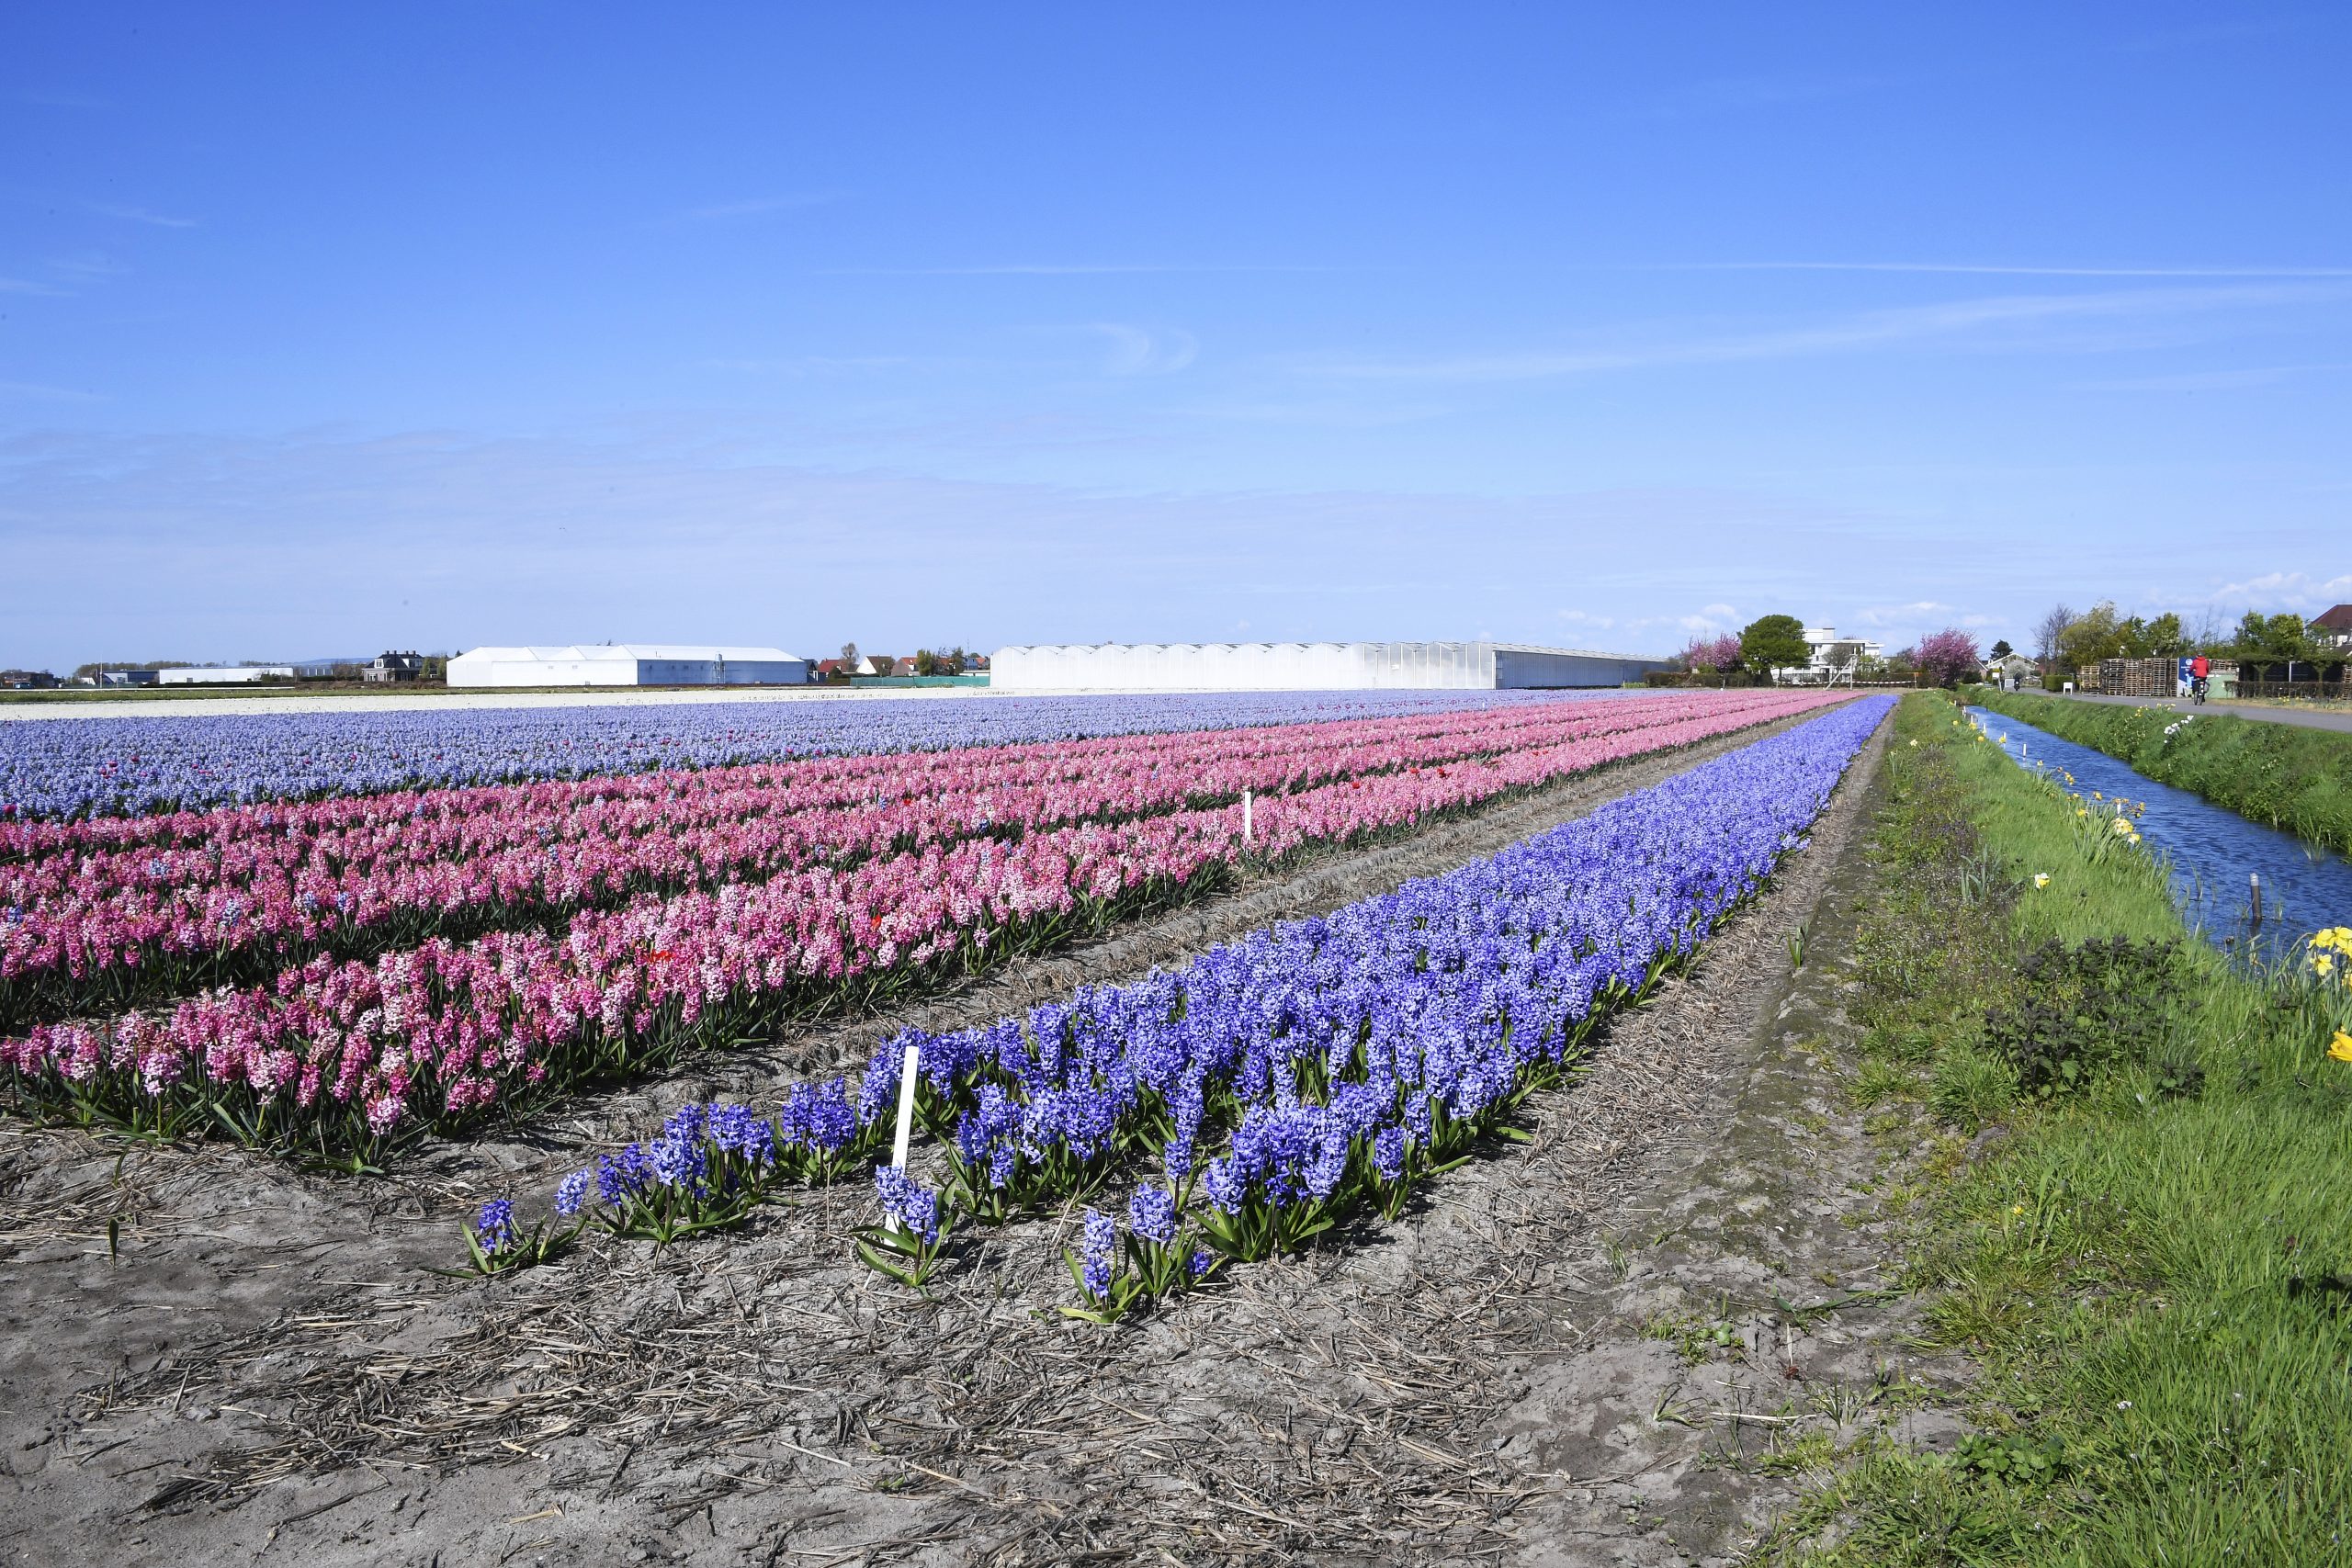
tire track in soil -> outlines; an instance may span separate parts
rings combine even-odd
[[[1537,1103],[1535,1145],[1457,1171],[1404,1224],[1359,1223],[1336,1248],[1238,1271],[1231,1284],[1111,1336],[1055,1319],[1070,1215],[975,1233],[934,1302],[920,1300],[847,1260],[856,1196],[764,1210],[747,1230],[664,1249],[598,1242],[564,1264],[482,1286],[419,1277],[449,1250],[445,1212],[479,1174],[546,1163],[548,1151],[517,1145],[450,1151],[459,1168],[366,1187],[305,1179],[225,1150],[157,1151],[130,1168],[120,1203],[139,1218],[119,1265],[90,1243],[91,1205],[20,1246],[0,1297],[24,1332],[0,1369],[12,1529],[52,1562],[180,1562],[274,1550],[303,1562],[537,1561],[1049,1562],[1086,1557],[1216,1562],[1493,1560],[1524,1546],[1520,1521],[1563,1494],[1498,1435],[1535,1360],[1582,1346],[1592,1326],[1576,1254],[1595,1252],[1598,1223],[1657,1181],[1648,1153],[1718,1116],[1727,1039],[1746,1038],[1784,960],[1779,942],[1849,847],[1883,732],[1849,774],[1804,853],[1650,1006],[1611,1027],[1578,1083]],[[1150,966],[1272,919],[1314,913],[1476,856],[1787,724],[1580,778],[1388,846],[1319,861],[1052,957],[1021,961],[919,1009],[810,1030],[786,1046],[803,1062],[865,1047],[882,1028],[995,1017],[1075,985]],[[711,1084],[690,1076],[594,1107],[580,1130],[639,1126]],[[22,1156],[54,1167],[76,1135],[11,1131],[12,1201],[28,1187]]]

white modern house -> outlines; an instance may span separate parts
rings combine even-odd
[[[809,661],[775,648],[651,644],[610,644],[556,647],[484,647],[467,651],[447,660],[447,683],[451,687],[662,686],[802,685],[808,680]]]
[[[1833,626],[1806,627],[1802,634],[1809,653],[1806,665],[1774,668],[1772,674],[1775,684],[1804,685],[1827,685],[1852,682],[1860,660],[1883,660],[1883,645],[1876,640],[1842,637]]]
[[[1457,642],[1182,643],[1014,646],[997,649],[990,659],[990,686],[997,690],[1062,691],[1189,691],[1430,689],[1523,689],[1617,686],[1669,665],[1664,658],[1485,641]]]

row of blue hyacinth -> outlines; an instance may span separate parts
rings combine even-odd
[[[1056,1210],[1141,1175],[1125,1225],[1091,1208],[1069,1263],[1082,1303],[1071,1314],[1105,1321],[1185,1288],[1220,1265],[1293,1250],[1357,1210],[1398,1213],[1418,1183],[1461,1163],[1480,1138],[1504,1134],[1526,1096],[1557,1080],[1596,1023],[1684,959],[1801,838],[1893,699],[1871,696],[1716,760],[1461,870],[1211,950],[1184,968],[1119,986],[1089,987],[1019,1018],[942,1034],[909,1031],[883,1043],[865,1074],[793,1088],[773,1118],[736,1106],[687,1107],[653,1137],[564,1180],[555,1222],[526,1234],[495,1203],[470,1234],[479,1267],[493,1269],[546,1256],[589,1223],[660,1241],[736,1222],[779,1188],[833,1180],[877,1158],[889,1136],[904,1050],[918,1051],[917,1116],[944,1155],[945,1180],[935,1191],[888,1165],[876,1174],[882,1220],[861,1234],[861,1256],[918,1288],[937,1271],[954,1226]]]

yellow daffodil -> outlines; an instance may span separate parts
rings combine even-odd
[[[2114,819],[2112,830],[2119,835],[2132,835],[2133,830],[2129,821],[2119,818]]]
[[[2316,950],[2324,950],[2335,947],[2337,943],[2335,929],[2324,929],[2312,934],[2308,941],[2309,946]]]
[[[2333,976],[2335,966],[2335,959],[2331,955],[2323,953],[2313,958],[2312,965],[2314,971],[2321,978],[2325,979]]]
[[[2037,873],[2033,878],[2033,886],[2038,889],[2044,888],[2049,885],[2051,878],[2050,874],[2046,873]]]
[[[2338,926],[2331,930],[2329,933],[2334,938],[2334,945],[2340,951],[2352,952],[2352,927]]]
[[[2097,791],[2093,791],[2093,800],[2104,800],[2103,793]]]
[[[2339,1028],[2335,1032],[2327,1054],[2333,1059],[2352,1064],[2352,1033]]]

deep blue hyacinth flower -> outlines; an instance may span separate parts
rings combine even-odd
[[[558,1213],[568,1218],[577,1215],[586,1201],[593,1180],[592,1174],[585,1169],[568,1174],[559,1185],[555,1199],[555,1209]]]
[[[511,1201],[503,1198],[486,1201],[482,1206],[475,1226],[476,1238],[484,1256],[493,1258],[521,1243],[521,1235],[514,1224]]]
[[[885,1213],[897,1220],[927,1246],[937,1242],[939,1235],[938,1195],[910,1179],[902,1168],[893,1166],[882,1166],[876,1170],[876,1182]]]
[[[1080,1258],[1085,1289],[1096,1302],[1108,1299],[1117,1241],[1117,1225],[1110,1217],[1090,1208],[1084,1223]]]
[[[1174,1195],[1159,1188],[1144,1188],[1133,1195],[1129,1206],[1129,1224],[1134,1235],[1147,1241],[1162,1247],[1172,1243],[1176,1234],[1178,1216]]]

